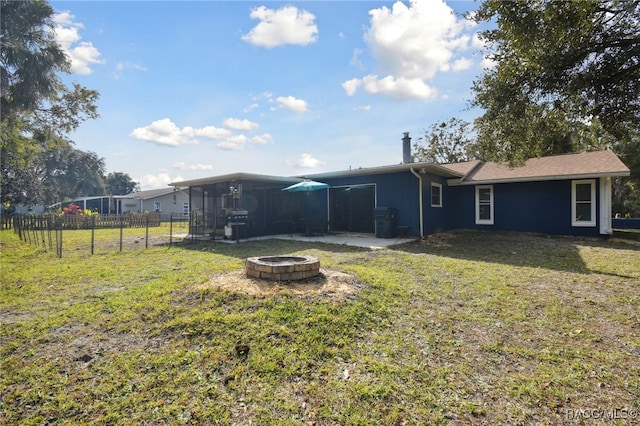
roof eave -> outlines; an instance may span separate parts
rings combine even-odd
[[[268,175],[255,174],[240,172],[236,173],[216,176],[212,176],[204,178],[182,181],[173,182],[169,183],[169,186],[180,187],[187,187],[213,184],[239,180],[253,180],[275,182],[287,183],[289,184],[298,182],[302,180],[301,178],[291,177],[287,177]]]
[[[409,171],[411,170],[409,169],[430,171],[430,172],[447,177],[461,177],[462,173],[456,172],[441,165],[433,163],[420,162],[416,163],[405,163],[397,165],[375,167],[359,168],[355,169],[329,172],[310,174],[305,175],[300,177],[307,177],[316,179],[346,177],[364,175],[382,174]]]
[[[513,178],[498,179],[476,180],[450,179],[447,182],[449,186],[473,185],[484,184],[512,183],[523,182],[547,181],[560,180],[569,180],[584,179],[606,177],[621,177],[630,176],[630,171],[626,171],[591,173],[564,175],[536,176],[531,177]]]

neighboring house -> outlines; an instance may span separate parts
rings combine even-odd
[[[283,177],[241,173],[171,183],[176,186],[189,187],[190,205],[193,211],[201,212],[204,224],[198,228],[198,233],[219,233],[224,224],[240,222],[232,216],[234,209],[239,210],[248,235],[270,235],[292,232],[300,221],[325,231],[370,233],[378,235],[381,219],[374,217],[374,212],[393,211],[393,236],[399,232],[419,236],[452,229],[481,229],[575,235],[607,235],[611,233],[611,177],[628,176],[630,171],[611,150],[531,159],[524,166],[512,168],[496,163],[478,161],[441,165],[423,162],[314,174],[301,177]],[[329,184],[331,188],[307,193],[289,193],[281,190],[298,181],[307,178]],[[408,137],[405,133],[403,159],[410,159]]]
[[[189,196],[187,192],[178,188],[164,188],[153,190],[139,191],[131,194],[120,196],[113,196],[115,209],[116,213],[150,212],[159,213],[164,220],[170,217],[189,217]]]
[[[22,214],[41,214],[45,211],[45,207],[41,205],[24,205],[20,204],[20,205],[15,206],[14,211],[15,213]],[[4,209],[3,212],[4,214]]]
[[[140,191],[125,195],[81,197],[77,197],[68,202],[58,203],[48,207],[51,208],[65,207],[72,203],[74,203],[84,210],[90,210],[95,211],[101,214],[123,214],[130,213],[151,212],[160,213],[163,220],[180,217],[188,218],[189,214],[189,196],[187,191],[176,188],[163,188],[154,190]]]
[[[112,205],[113,205],[111,196],[92,196],[90,197],[77,197],[72,199],[71,201],[59,203],[49,206],[49,208],[53,208],[66,207],[72,203],[77,205],[84,210],[88,210],[95,211],[101,214],[109,214]]]

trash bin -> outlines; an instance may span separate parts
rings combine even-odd
[[[385,207],[379,207],[374,209],[374,215],[376,235],[377,238],[393,238],[397,236],[397,211],[395,208]]]

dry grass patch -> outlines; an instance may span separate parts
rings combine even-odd
[[[277,281],[248,277],[243,269],[214,275],[208,282],[195,288],[198,292],[207,289],[213,289],[257,296],[265,296],[283,293],[305,297],[315,296],[328,299],[334,302],[341,302],[354,297],[364,288],[365,284],[356,276],[333,269],[321,267],[319,275],[307,279],[295,281]]]

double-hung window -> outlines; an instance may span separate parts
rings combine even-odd
[[[584,180],[572,181],[572,226],[579,227],[592,227],[596,225],[596,197],[595,182],[594,178],[589,180]]]
[[[442,185],[439,183],[432,182],[434,183],[431,183],[431,207],[442,207]]]
[[[161,202],[159,201],[154,201],[154,212],[160,212],[161,210]]]
[[[476,212],[475,223],[481,225],[494,225],[494,208],[493,185],[480,185],[475,187],[475,202]]]

